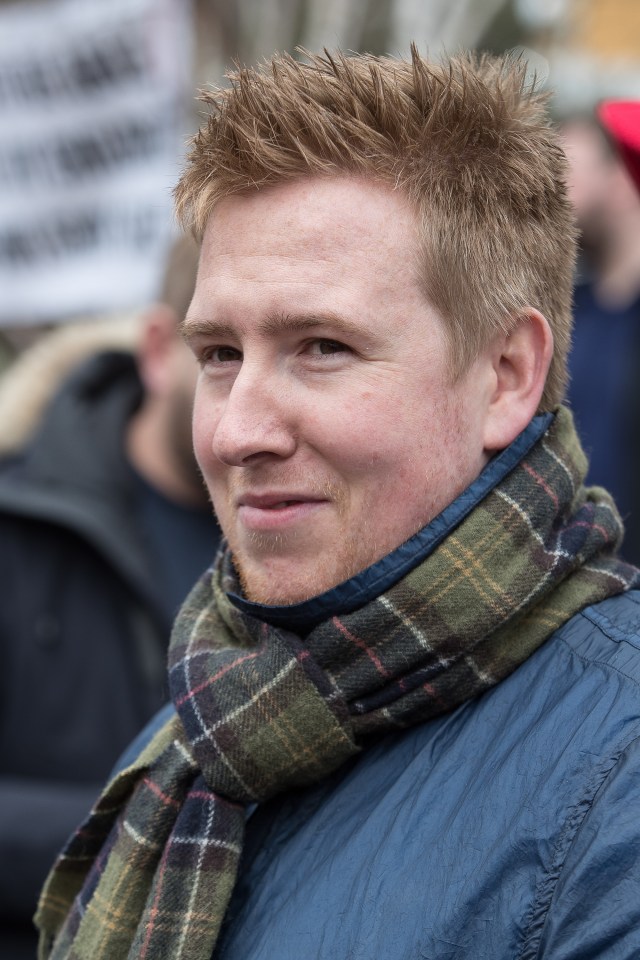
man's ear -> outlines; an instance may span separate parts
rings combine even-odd
[[[177,319],[173,310],[165,304],[157,303],[148,308],[143,315],[137,354],[138,369],[146,394],[154,396],[163,395],[171,384],[171,363],[176,344],[177,332]]]
[[[526,426],[538,410],[553,353],[553,335],[547,319],[537,310],[529,307],[519,318],[509,333],[499,335],[490,347],[492,367],[493,386],[484,427],[484,447],[486,452],[491,453],[506,448]]]

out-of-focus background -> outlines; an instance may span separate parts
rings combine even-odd
[[[5,356],[29,338],[35,328],[93,314],[134,309],[156,295],[173,230],[170,194],[183,153],[185,139],[198,125],[198,109],[193,92],[199,87],[219,82],[234,60],[251,63],[278,50],[334,48],[382,53],[406,53],[412,39],[424,53],[473,47],[499,52],[516,48],[555,90],[555,107],[562,112],[588,111],[602,96],[640,95],[640,4],[631,0],[199,0],[1,0],[0,5],[0,326]]]

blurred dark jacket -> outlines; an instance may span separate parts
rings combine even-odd
[[[6,960],[35,955],[35,935],[30,925],[41,883],[68,833],[86,813],[119,753],[166,699],[165,656],[172,619],[139,508],[140,484],[124,454],[124,425],[143,398],[133,355],[120,350],[99,353],[75,370],[48,405],[38,428],[24,449],[0,459],[0,581],[3,593],[0,615],[0,955]],[[204,520],[213,558],[218,528],[208,513]],[[203,568],[188,573],[191,583]]]
[[[569,363],[570,382],[567,396],[584,449],[590,461],[586,483],[605,487],[613,496],[625,524],[625,535],[620,554],[628,561],[640,567],[640,388],[638,384],[638,371],[640,364],[640,297],[623,308],[608,308],[599,302],[593,284],[585,277],[576,286],[574,294],[574,325]]]

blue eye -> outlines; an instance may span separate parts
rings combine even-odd
[[[241,352],[235,349],[227,346],[221,346],[212,351],[212,358],[216,361],[222,363],[234,362],[241,359]]]
[[[347,348],[342,344],[338,342],[330,340],[318,340],[317,345],[319,352],[324,355],[330,355],[335,353],[344,352]]]

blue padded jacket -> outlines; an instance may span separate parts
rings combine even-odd
[[[319,786],[283,796],[252,811],[238,880],[214,960],[519,960],[638,960],[640,956],[640,590],[593,605],[571,619],[505,681],[450,713],[379,742]],[[128,753],[130,759],[168,715],[167,707]]]
[[[639,960],[640,948],[640,592],[634,591],[586,609],[563,626],[526,662],[498,686],[448,714],[378,743],[321,786],[285,796],[255,810],[249,819],[246,853],[215,960],[343,960],[535,960]]]

